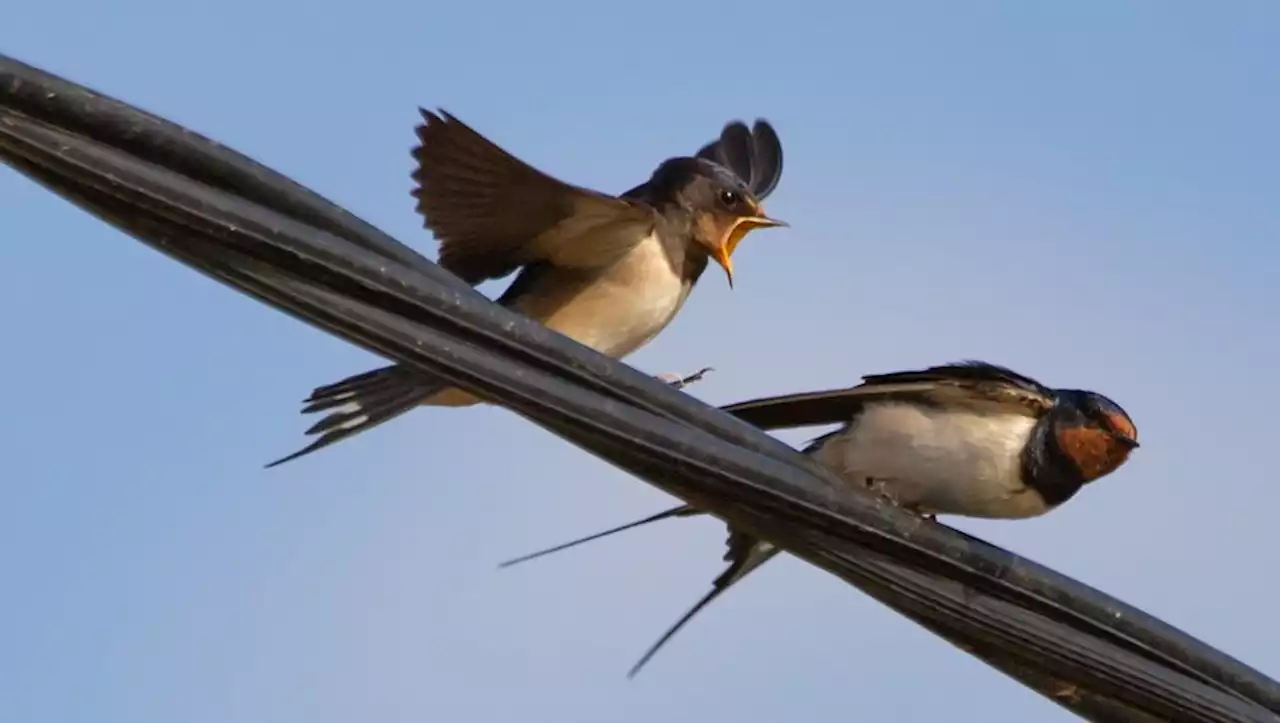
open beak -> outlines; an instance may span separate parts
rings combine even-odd
[[[732,225],[721,243],[714,252],[713,256],[719,265],[725,270],[730,288],[733,288],[733,270],[731,257],[741,240],[751,231],[762,228],[781,227],[789,227],[787,222],[771,218],[761,215],[740,218]]]

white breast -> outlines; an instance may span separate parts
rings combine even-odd
[[[1020,455],[1037,420],[1017,414],[979,414],[964,410],[946,410],[899,403],[871,405],[847,431],[827,439],[815,455],[821,462],[855,484],[866,485],[870,479],[900,503],[918,507],[922,512],[994,518],[1018,518],[1038,515],[1047,511],[1042,499],[1022,483]]]
[[[651,340],[667,326],[679,311],[688,295],[690,288],[673,270],[660,241],[654,236],[650,236],[633,248],[601,282],[594,285],[589,293],[574,301],[575,315],[580,317],[575,324],[579,341],[603,353],[620,358],[632,353]]]

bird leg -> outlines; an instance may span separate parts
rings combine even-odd
[[[892,480],[872,478],[874,477],[867,477],[864,482],[866,489],[878,497],[896,507],[901,507],[901,504],[896,495],[889,489],[888,485]]]
[[[714,371],[713,367],[705,367],[690,375],[681,377],[680,375],[672,373],[664,373],[657,375],[657,378],[666,382],[675,389],[679,390],[691,384],[702,380],[709,372]]]
[[[936,522],[936,514],[928,512],[913,504],[904,504],[892,490],[890,486],[893,480],[873,478],[869,477],[864,480],[866,488],[888,503],[924,518]]]

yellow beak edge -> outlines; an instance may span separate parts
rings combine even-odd
[[[722,242],[715,251],[713,256],[719,265],[725,270],[730,288],[733,288],[733,269],[731,257],[738,245],[747,234],[756,229],[776,227],[788,227],[788,223],[762,215],[739,218],[730,228]]]

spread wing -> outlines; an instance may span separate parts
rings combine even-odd
[[[719,139],[705,145],[696,155],[701,158],[712,161],[729,169],[739,177],[757,200],[763,201],[776,187],[781,177],[783,166],[783,154],[779,137],[770,123],[763,119],[757,119],[750,130],[742,121],[731,122],[725,126]]]
[[[1006,368],[983,362],[970,361],[913,371],[865,376],[862,384],[855,387],[762,398],[725,406],[723,410],[753,425],[766,430],[848,422],[859,414],[866,405],[879,402],[900,401],[939,406],[962,407],[988,413],[1010,413],[1037,416],[1047,411],[1053,404],[1053,392],[1035,381]]]
[[[416,208],[440,243],[439,263],[471,284],[494,278],[500,278],[529,263],[544,262],[557,266],[588,268],[609,266],[653,230],[655,212],[642,204],[563,183],[517,159],[447,112],[436,113],[419,109],[425,122],[416,129],[421,144],[413,149]]]

